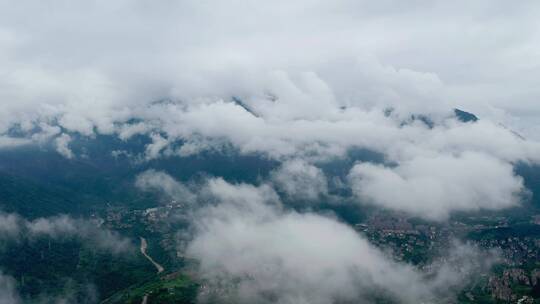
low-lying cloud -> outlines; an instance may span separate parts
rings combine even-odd
[[[68,159],[72,159],[74,157],[74,153],[72,151],[69,147],[69,144],[71,140],[71,137],[67,134],[61,134],[63,135],[59,136],[55,139],[56,151],[63,156]]]
[[[342,301],[359,301],[368,303],[376,298],[390,298],[402,303],[435,303],[445,298],[454,296],[473,273],[473,269],[479,269],[484,266],[478,250],[461,244],[448,254],[456,264],[433,264],[431,273],[424,273],[410,265],[393,261],[391,257],[374,247],[350,227],[334,219],[311,213],[304,214],[284,210],[265,187],[259,188],[243,184],[233,185],[218,179],[209,182],[210,191],[216,200],[216,204],[204,207],[195,213],[195,233],[186,251],[189,256],[200,260],[200,274],[209,287],[208,291],[200,295],[202,301],[209,300],[214,296],[240,303],[330,303]],[[451,266],[460,264],[459,269]]]
[[[0,271],[0,304],[15,304],[22,303],[18,293],[16,289],[16,282],[14,278],[10,276],[5,274]]]
[[[435,220],[445,219],[454,211],[498,210],[514,206],[518,204],[524,189],[522,177],[516,176],[511,165],[500,160],[483,154],[475,153],[466,153],[458,156],[441,154],[430,156],[418,157],[399,164],[395,167],[388,167],[367,163],[357,164],[351,170],[348,177],[353,193],[363,202],[394,210],[403,211],[413,215]]]
[[[136,187],[143,191],[156,191],[167,196],[169,198],[177,199],[181,199],[184,201],[188,201],[192,200],[192,194],[190,190],[183,184],[177,181],[172,177],[166,173],[162,171],[158,171],[150,169],[137,175],[135,182]]]
[[[110,230],[101,228],[94,222],[82,219],[75,219],[67,215],[63,215],[45,218],[39,218],[29,221],[15,214],[4,213],[0,213],[0,239],[9,240],[31,239],[41,237],[46,237],[56,239],[60,239],[74,237],[80,238],[82,242],[87,242],[100,249],[108,251],[115,254],[130,252],[135,250],[130,240]]]
[[[42,294],[34,299],[32,299],[32,303],[36,303],[75,304],[91,304],[98,303],[97,293],[92,285],[86,286],[78,286],[81,290],[78,292],[82,292],[84,296],[76,296],[71,288],[66,288],[63,294],[54,296],[45,294]],[[29,300],[20,295],[17,289],[17,282],[14,277],[6,274],[0,271],[0,304],[18,304],[27,303]]]
[[[411,265],[394,260],[391,255],[375,247],[351,227],[333,217],[309,212],[302,213],[290,210],[281,200],[271,183],[263,183],[258,186],[242,183],[233,185],[221,178],[210,178],[200,184],[193,193],[194,203],[188,211],[189,232],[179,233],[179,248],[186,256],[199,260],[198,272],[205,286],[199,296],[202,303],[214,299],[239,303],[330,303],[342,301],[359,301],[369,303],[375,299],[386,298],[402,303],[436,303],[443,299],[452,299],[478,271],[486,271],[494,260],[492,255],[469,245],[456,243],[449,248],[440,259],[420,270]],[[169,181],[177,187],[179,183],[163,172],[149,171],[153,175]],[[301,163],[302,168],[309,165]]]
[[[201,268],[210,281],[237,282],[236,296],[248,304],[258,299],[286,303],[319,303],[368,297],[363,290],[382,290],[411,303],[430,300],[459,280],[441,274],[441,280],[426,281],[422,273],[408,265],[392,262],[346,225],[328,217],[287,211],[280,201],[316,201],[326,198],[329,179],[315,164],[346,157],[351,149],[364,149],[384,155],[384,164],[358,163],[350,171],[347,180],[359,207],[370,204],[434,220],[445,220],[453,211],[498,210],[517,205],[525,183],[512,171],[515,163],[540,163],[538,79],[540,12],[535,2],[506,3],[501,1],[437,1],[414,3],[340,0],[331,2],[318,0],[250,2],[236,0],[215,2],[189,1],[162,4],[143,1],[115,2],[100,1],[43,3],[0,1],[0,150],[47,143],[68,160],[76,157],[72,143],[80,137],[113,136],[126,141],[139,134],[150,140],[138,156],[129,151],[109,151],[132,156],[138,161],[152,161],[164,157],[184,157],[207,151],[218,152],[231,148],[236,153],[265,157],[282,163],[261,185],[232,184],[215,177],[193,189],[158,171],[146,171],[137,177],[136,186],[143,190],[160,191],[170,197],[194,202],[196,234],[187,251],[201,260]],[[0,221],[0,236],[41,235],[68,235],[107,240],[118,239],[82,221],[64,217],[28,221],[5,213]],[[453,107],[473,112],[482,119],[473,123],[464,123],[454,117]],[[115,250],[114,242],[100,245]]]
[[[483,1],[473,4],[466,1],[451,2],[437,1],[428,4],[339,0],[331,3],[318,0],[304,0],[295,4],[285,1],[252,4],[233,0],[211,5],[194,1],[149,5],[142,0],[114,4],[102,2],[45,4],[0,2],[2,24],[0,28],[0,62],[6,72],[0,75],[2,108],[0,112],[1,130],[18,121],[28,122],[41,117],[57,116],[63,127],[85,134],[92,134],[94,125],[98,132],[111,133],[114,129],[114,122],[128,117],[132,106],[163,98],[188,100],[200,97],[241,95],[254,97],[286,89],[289,93],[280,95],[281,110],[271,109],[291,117],[317,117],[329,109],[333,102],[343,105],[362,104],[367,106],[392,107],[405,112],[439,111],[442,106],[459,103],[487,117],[515,122],[521,130],[526,130],[539,110],[536,100],[539,93],[534,84],[538,74],[531,62],[538,62],[538,10],[533,0],[515,5]],[[521,124],[511,117],[527,118]],[[290,86],[291,80],[298,82],[298,89]],[[100,21],[89,28],[92,19]]]
[[[324,174],[321,169],[304,161],[296,159],[297,160],[286,161],[277,169],[271,173],[271,182],[292,201],[317,201],[323,196],[328,194],[328,182]]]

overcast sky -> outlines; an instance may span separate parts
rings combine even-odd
[[[507,2],[503,1],[331,1],[165,1],[157,3],[142,1],[39,1],[0,1],[0,148],[50,141],[67,160],[79,157],[69,148],[73,133],[90,136],[100,133],[127,139],[136,134],[146,134],[152,140],[141,159],[149,160],[161,157],[181,157],[230,144],[241,153],[259,153],[286,163],[272,175],[274,185],[293,198],[314,199],[326,194],[326,177],[312,163],[345,155],[350,148],[364,148],[382,153],[393,167],[358,163],[350,172],[346,181],[360,200],[441,220],[454,210],[500,209],[516,205],[525,190],[521,177],[515,175],[511,167],[518,162],[536,163],[540,160],[539,125],[540,109],[538,80],[540,75],[540,6],[536,1]],[[453,107],[473,112],[482,119],[476,123],[462,123],[451,117]],[[422,114],[435,123],[433,129],[410,116]],[[399,197],[390,196],[383,190],[390,185],[400,188]],[[15,138],[7,132],[15,127],[28,134],[23,138]],[[462,193],[462,206],[447,199]],[[431,209],[420,208],[436,200]],[[243,104],[232,102],[233,96]]]
[[[140,1],[45,1],[0,1],[0,96],[3,129],[18,115],[31,117],[37,106],[51,105],[49,115],[71,111],[97,121],[100,115],[112,115],[109,109],[166,98],[196,98],[212,96],[227,97],[231,95],[250,96],[276,90],[276,78],[295,77],[296,73],[311,73],[327,85],[329,92],[315,92],[331,94],[338,104],[382,105],[402,108],[416,112],[438,110],[450,104],[509,125],[530,137],[538,137],[537,117],[540,113],[540,90],[536,84],[540,70],[540,5],[535,1],[508,2],[504,1],[376,1],[270,1],[163,1],[159,3]],[[279,70],[283,75],[271,76]],[[313,107],[316,100],[309,100]]]

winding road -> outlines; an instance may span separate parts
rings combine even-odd
[[[141,304],[147,304],[148,299],[148,295],[144,295],[143,299]]]
[[[158,274],[162,273],[165,270],[164,267],[159,264],[151,257],[146,253],[148,245],[146,239],[142,237],[140,237],[141,241],[140,250],[143,255],[156,267],[157,271]]]
[[[143,255],[156,267],[158,275],[159,274],[161,273],[165,270],[164,267],[159,264],[151,257],[147,254],[147,252],[148,244],[145,238],[141,237],[140,236],[141,241],[140,250]],[[148,300],[148,294],[145,294],[142,300],[142,304],[147,304]]]

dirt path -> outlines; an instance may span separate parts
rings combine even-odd
[[[140,250],[143,255],[156,267],[157,271],[158,274],[163,272],[165,269],[148,255],[146,251],[148,246],[147,242],[145,238],[141,237],[141,241]]]
[[[148,295],[144,295],[143,299],[141,304],[147,304],[148,299]]]

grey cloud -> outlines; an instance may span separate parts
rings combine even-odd
[[[17,289],[17,283],[15,278],[0,271],[0,304],[15,304],[28,303],[24,301]],[[58,295],[54,296],[50,295],[40,295],[31,303],[36,303],[47,304],[51,303],[58,304],[81,303],[75,296],[68,291],[63,295]],[[93,303],[97,303],[97,294],[95,290],[92,286],[87,286],[84,291],[85,293],[85,298],[82,303],[88,304]]]
[[[97,223],[88,220],[76,219],[66,215],[44,218],[38,218],[31,221],[25,219],[15,214],[0,213],[0,238],[8,240],[19,240],[23,238],[31,239],[37,237],[49,237],[55,239],[59,239],[67,237],[76,237],[89,242],[101,249],[110,251],[115,254],[124,253],[134,250],[133,245],[130,240],[121,236],[117,233],[106,229],[100,228]]]
[[[40,131],[32,135],[31,139],[36,142],[41,143],[45,143],[53,137],[61,133],[61,128],[57,126],[54,126],[47,123],[42,122],[38,124]],[[61,135],[64,136],[64,134]]]
[[[160,156],[161,151],[167,147],[169,143],[167,139],[162,137],[161,135],[154,133],[150,135],[152,142],[146,146],[145,157],[145,159],[148,160],[154,159]]]
[[[16,282],[14,278],[5,274],[0,271],[0,304],[15,304],[22,303],[20,298],[16,289]]]
[[[269,184],[263,184],[259,186],[255,186],[250,184],[243,184],[233,185],[229,183],[222,178],[208,178],[194,187],[188,187],[183,183],[178,181],[165,172],[150,169],[139,174],[136,179],[135,186],[144,191],[157,191],[172,199],[193,204],[192,209],[196,210],[218,199],[218,201],[225,201],[236,204],[243,204],[250,205],[252,201],[258,202],[261,201],[279,203],[279,196]]]
[[[13,214],[8,214],[0,213],[0,236],[4,237],[16,237],[20,232],[19,222],[19,218],[17,215]]]
[[[537,78],[535,46],[538,42],[538,10],[531,0],[512,5],[482,1],[473,5],[465,1],[449,3],[438,1],[428,4],[387,1],[376,5],[368,1],[341,1],[331,2],[305,0],[297,4],[281,1],[255,5],[237,1],[211,4],[190,1],[149,6],[141,1],[116,4],[94,1],[83,4],[18,2],[15,6],[7,1],[0,2],[2,24],[0,40],[3,50],[0,61],[8,72],[1,77],[3,107],[1,111],[2,131],[14,122],[40,120],[42,116],[57,117],[63,127],[85,134],[92,134],[94,125],[99,133],[114,133],[114,122],[128,120],[134,107],[161,98],[189,100],[212,97],[227,97],[238,94],[254,101],[259,111],[289,118],[316,118],[333,109],[333,105],[390,106],[408,112],[438,112],[450,104],[463,103],[486,117],[495,116],[494,110],[501,109],[512,117],[531,109],[538,113],[536,99],[538,93],[531,84]],[[279,94],[279,106],[266,108],[267,101],[260,99],[267,92]],[[88,25],[90,20],[101,20],[99,24]],[[300,11],[304,17],[300,21],[296,16]],[[517,93],[521,102],[513,100]]]
[[[271,173],[271,179],[278,189],[282,191],[292,200],[316,201],[323,196],[328,194],[328,183],[326,177],[321,169],[302,160],[296,159],[294,160],[286,161],[277,169]]]
[[[69,144],[71,140],[71,136],[67,134],[63,133],[55,139],[56,151],[63,156],[68,159],[72,159],[75,156],[71,149],[69,148]]]
[[[6,72],[0,75],[0,147],[12,147],[46,140],[59,134],[58,127],[88,136],[98,133],[115,135],[125,140],[136,134],[147,134],[152,140],[139,160],[150,160],[164,156],[187,156],[206,150],[220,150],[229,143],[241,153],[260,153],[281,160],[293,157],[306,161],[343,156],[352,146],[382,152],[390,161],[401,163],[437,153],[456,154],[479,152],[509,163],[539,161],[540,145],[537,141],[538,92],[533,84],[538,79],[537,54],[539,11],[531,0],[513,6],[502,2],[434,2],[427,4],[386,1],[377,4],[367,1],[344,1],[331,2],[306,0],[293,4],[288,1],[275,1],[257,5],[235,1],[212,4],[190,1],[149,6],[141,1],[112,4],[103,2],[38,4],[24,1],[16,3],[0,2],[0,44],[4,50],[0,55],[0,63]],[[455,106],[463,106],[483,117],[477,124],[460,124],[446,118]],[[42,131],[32,138],[11,138],[6,133],[14,124],[27,131],[41,126]],[[430,130],[419,122],[401,126],[413,114],[427,114],[438,126]],[[65,134],[55,139],[59,153],[69,158],[73,157]],[[530,140],[521,140],[500,126],[499,121],[524,133]],[[240,98],[244,107],[229,101],[233,96]],[[395,109],[389,117],[382,113],[388,108]],[[90,20],[101,20],[88,27]],[[299,12],[305,17],[300,20],[296,17]]]
[[[170,198],[176,199],[184,201],[189,202],[193,201],[194,195],[190,190],[190,189],[183,184],[177,181],[172,177],[166,173],[162,171],[158,171],[150,169],[139,174],[136,178],[135,185],[140,189],[144,191],[158,191],[166,195]]]
[[[0,131],[0,147],[12,147],[52,140],[61,132],[92,136],[97,132],[126,138],[143,133],[152,139],[140,159],[151,160],[164,156],[185,156],[230,145],[243,154],[260,154],[277,160],[300,159],[305,162],[341,157],[351,148],[364,148],[382,153],[395,168],[360,164],[352,170],[350,179],[356,194],[372,203],[439,220],[456,210],[496,209],[516,205],[516,193],[522,190],[522,181],[513,175],[511,166],[518,162],[540,162],[537,119],[540,110],[538,81],[539,8],[533,0],[509,4],[502,1],[441,1],[404,3],[397,1],[332,1],[312,0],[253,3],[236,0],[219,2],[185,1],[159,4],[136,1],[114,3],[102,1],[38,3],[25,0],[14,2],[0,0]],[[154,171],[139,178],[138,185],[145,189],[154,188],[174,196],[188,194],[183,186]],[[483,119],[473,124],[463,124],[449,117],[454,106],[477,113]],[[215,196],[212,191],[227,192],[231,201],[243,200],[225,182],[213,179],[202,195]],[[270,223],[318,221],[329,227],[328,220],[287,214],[271,215]],[[432,130],[418,120],[403,124],[412,114],[426,114],[436,123]],[[55,138],[59,152],[70,158],[69,139],[65,134]],[[253,186],[243,185],[241,193],[254,200],[261,200]],[[9,131],[15,127],[31,134],[36,127],[41,130],[24,138],[14,138]],[[307,167],[308,178],[322,186],[322,177]],[[275,192],[266,184],[265,200],[277,200]],[[501,122],[525,135],[525,141],[497,123]],[[400,188],[403,197],[386,190],[389,186]],[[431,187],[425,195],[418,195],[418,187]],[[457,195],[461,202],[451,202],[448,196]],[[296,195],[301,187],[284,191]],[[428,163],[441,170],[425,170]],[[243,102],[230,102],[234,96]],[[361,247],[362,241],[350,241]]]
[[[0,136],[0,149],[7,148],[13,148],[22,146],[32,144],[32,141],[27,139],[21,138],[15,138],[7,136]]]
[[[118,137],[123,140],[126,140],[137,134],[147,134],[153,128],[148,123],[144,123],[140,122],[139,123],[133,124],[126,124],[121,126],[118,131]]]
[[[0,271],[0,304],[17,304],[26,303],[18,292],[16,279]],[[39,303],[43,304],[48,303],[62,304],[77,303],[82,303],[77,300],[75,296],[69,293],[69,291],[62,295],[40,295],[31,303]],[[91,286],[87,286],[84,291],[85,293],[85,299],[83,303],[98,303],[95,289]]]
[[[205,201],[209,201],[217,199],[217,202],[226,202],[229,204],[238,208],[231,208],[230,212],[235,212],[242,208],[251,209],[255,211],[259,210],[261,213],[257,212],[253,212],[253,215],[261,214],[265,213],[260,202],[272,204],[277,207],[281,206],[279,199],[279,197],[272,187],[267,184],[265,184],[258,186],[243,183],[235,185],[229,183],[222,178],[211,178],[206,181],[199,193],[199,199]],[[208,211],[213,211],[211,207]]]

